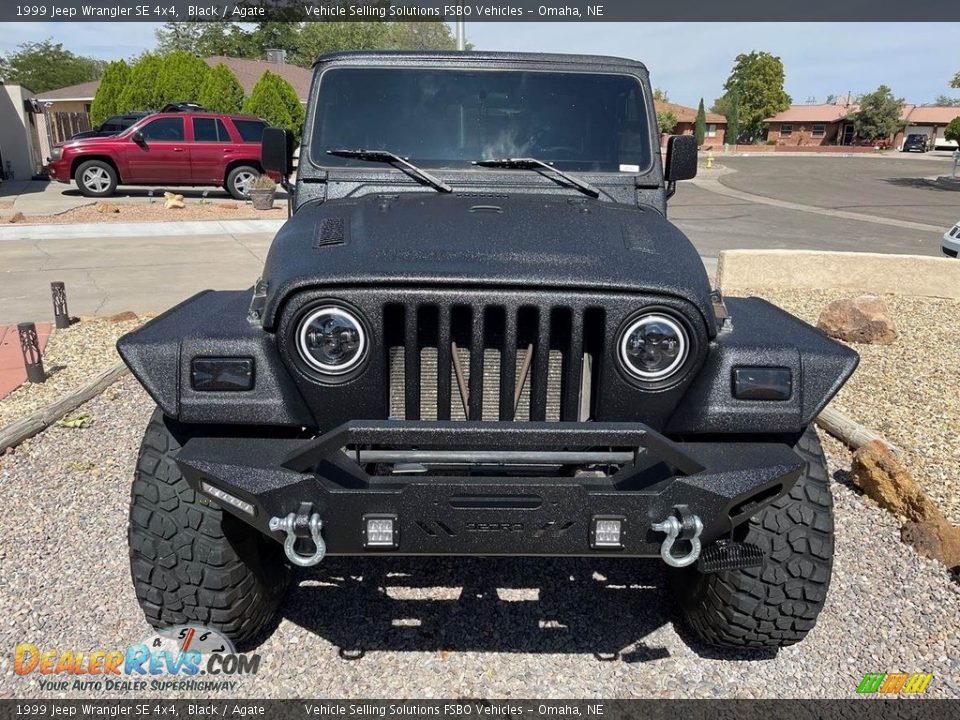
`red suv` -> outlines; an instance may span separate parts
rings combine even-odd
[[[50,177],[65,184],[74,179],[81,193],[89,197],[105,197],[113,194],[118,184],[131,185],[207,185],[222,186],[236,199],[246,199],[249,183],[261,173],[261,135],[268,124],[257,117],[199,112],[184,113],[153,113],[118,135],[69,141],[53,148],[49,164]]]

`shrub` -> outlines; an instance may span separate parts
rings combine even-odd
[[[144,53],[132,66],[126,86],[120,94],[119,106],[125,111],[141,110],[154,111],[159,109],[164,104],[160,95],[158,81],[163,64],[161,56],[151,53]]]
[[[157,90],[160,101],[160,106],[177,101],[196,102],[200,94],[200,90],[210,70],[205,61],[193,54],[183,51],[174,51],[162,57],[159,77],[157,81]]]
[[[951,120],[944,130],[944,136],[946,140],[960,142],[960,116]]]
[[[111,116],[125,112],[128,108],[121,106],[121,96],[128,84],[130,79],[131,69],[124,60],[118,60],[107,65],[96,93],[90,111],[90,120],[93,125],[98,125]]]
[[[304,120],[304,112],[294,89],[286,80],[267,70],[256,84],[244,105],[244,112],[262,118],[274,126],[286,128],[292,131],[299,142]]]
[[[204,107],[213,111],[225,113],[240,113],[243,107],[244,97],[244,91],[234,73],[225,64],[217,64],[207,75],[200,89],[197,102]]]

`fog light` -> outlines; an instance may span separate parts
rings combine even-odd
[[[213,486],[205,481],[201,481],[201,490],[205,493],[252,516],[256,516],[256,508],[251,504],[220,489]]]
[[[373,548],[396,548],[398,544],[398,527],[396,515],[364,515],[363,520],[363,541],[364,547]]]
[[[591,546],[595,548],[622,548],[623,525],[624,519],[621,517],[605,517],[595,516],[592,520],[591,525],[590,536]]]

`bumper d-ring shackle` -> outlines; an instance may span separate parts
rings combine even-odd
[[[321,533],[323,524],[319,514],[311,511],[313,506],[308,502],[302,502],[297,513],[292,512],[283,518],[273,516],[269,522],[270,531],[282,531],[286,533],[284,548],[286,556],[293,564],[303,567],[308,567],[318,564],[324,557],[326,553],[326,545]],[[301,539],[308,539],[313,542],[315,549],[314,553],[310,555],[301,555],[296,549],[296,542]]]
[[[703,524],[699,516],[691,513],[686,505],[679,505],[674,507],[674,512],[663,521],[650,525],[653,531],[666,533],[666,537],[661,544],[660,554],[665,563],[670,566],[679,568],[688,566],[697,561],[701,551],[701,543],[699,537],[703,528]],[[673,544],[679,540],[687,540],[691,543],[689,553],[678,558],[672,554]]]

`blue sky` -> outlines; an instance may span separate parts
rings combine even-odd
[[[722,85],[737,54],[755,49],[771,51],[785,61],[787,91],[799,104],[811,97],[822,103],[828,94],[871,91],[884,82],[908,102],[925,103],[940,94],[951,94],[947,81],[960,69],[959,23],[749,23],[467,23],[467,38],[480,49],[611,54],[640,59],[649,67],[655,86],[666,88],[672,100],[694,106],[702,95],[708,104],[722,92]],[[139,23],[9,23],[0,28],[0,50],[8,50],[20,42],[51,37],[76,52],[106,58],[129,57],[153,46],[155,24]]]

